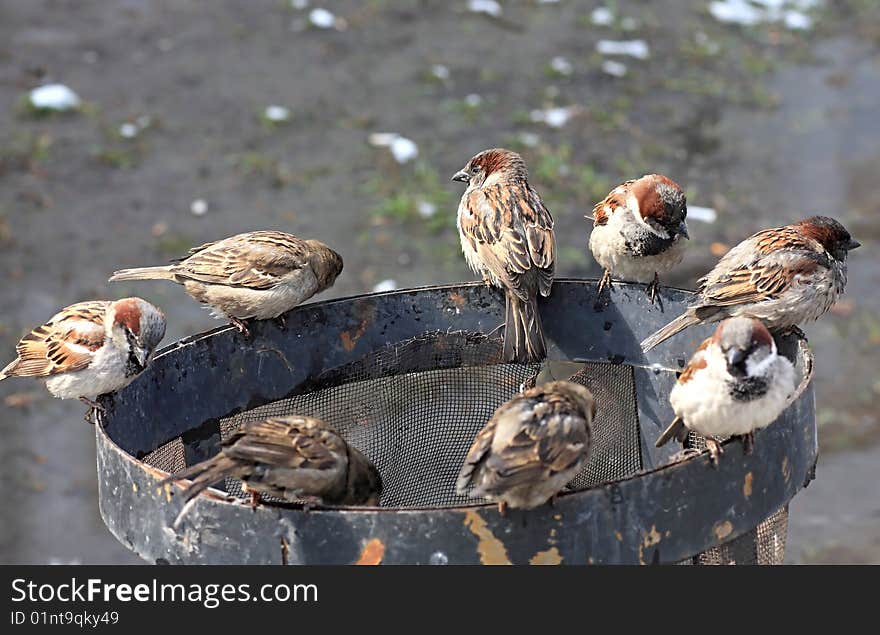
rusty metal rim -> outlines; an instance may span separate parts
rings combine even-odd
[[[764,494],[713,513],[719,518],[727,516],[722,536],[696,538],[691,550],[680,543],[664,552],[664,558],[684,558],[743,534],[784,505],[809,481],[816,454],[812,399],[802,399],[812,377],[812,355],[803,339],[797,345],[805,373],[791,400],[791,410],[771,426],[758,432],[758,447],[752,456],[738,458],[735,450],[719,471],[713,470],[706,453],[638,472],[619,480],[560,495],[556,508],[566,515],[573,512],[577,518],[593,514],[609,520],[624,513],[629,524],[620,526],[630,548],[626,526],[646,533],[651,518],[661,518],[670,523],[670,508],[677,509],[679,521],[688,524],[687,518],[717,506],[703,481],[720,483],[720,473],[739,482],[750,473],[764,486]],[[143,463],[117,444],[100,424],[96,429],[99,474],[101,513],[109,529],[125,544],[142,555],[156,554],[160,543],[169,539],[159,529],[142,527],[131,515],[173,516],[182,504],[180,497],[171,495],[182,490],[180,484],[169,485],[160,498],[138,499],[165,478],[166,473]],[[268,524],[301,527],[320,525],[339,529],[339,521],[354,529],[369,526],[378,535],[424,524],[448,526],[452,519],[478,515],[490,530],[503,527],[505,522],[491,504],[478,503],[449,507],[322,507],[306,512],[295,505],[264,505],[245,521],[265,530]],[[196,506],[216,521],[240,516],[243,505],[216,489],[199,498]],[[478,292],[481,282],[458,285],[440,285],[372,294],[389,297],[426,291],[448,291],[467,287]],[[232,330],[226,325],[186,339],[161,350],[164,357],[204,338]],[[309,311],[327,305],[363,300],[364,296],[305,305],[295,310]],[[529,515],[536,527],[547,520],[549,510],[533,510]],[[559,280],[581,285],[595,280],[563,279]],[[682,492],[669,499],[670,482]],[[777,470],[781,461],[783,472],[788,469],[783,482]],[[663,500],[651,500],[649,494],[663,493]],[[128,477],[136,495],[126,491]],[[708,522],[707,518],[692,518],[696,524]],[[148,538],[137,535],[142,530]]]
[[[699,454],[683,458],[677,461],[649,469],[641,470],[616,481],[605,481],[584,489],[561,493],[558,499],[581,495],[591,491],[605,489],[611,485],[674,469],[684,469],[688,465],[704,462],[708,465],[708,455],[705,451]],[[464,510],[494,507],[493,503],[474,503],[447,507],[394,507],[362,506],[358,507],[326,505],[311,511],[347,511],[358,512],[369,511],[394,513],[398,512],[444,510]],[[789,398],[787,407],[794,403],[804,392],[812,380],[814,359],[806,337],[799,333],[794,333],[798,340],[798,348],[804,360],[804,374],[795,391]],[[328,306],[366,297],[390,296],[416,292],[447,289],[450,285],[427,285],[418,287],[350,296],[301,305],[307,307]],[[171,353],[188,344],[220,333],[237,330],[231,324],[223,326],[182,339],[160,350],[156,357]],[[115,443],[104,431],[102,425],[97,425],[98,433],[125,458],[138,465],[162,474],[164,478],[170,475],[166,472],[147,465],[129,454]],[[204,494],[224,503],[238,505],[239,501],[214,488],[208,488]],[[556,278],[557,282],[598,283],[597,278]],[[265,502],[265,506],[296,510],[301,509],[301,505]],[[485,283],[471,282],[453,285],[457,287],[480,287]],[[675,287],[666,288],[694,295],[692,290]],[[728,439],[721,445],[726,446],[735,443],[736,439]],[[182,491],[186,487],[173,480],[175,487]],[[757,441],[766,430],[759,430],[756,434]]]

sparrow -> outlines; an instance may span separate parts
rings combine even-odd
[[[676,416],[672,423],[657,440],[656,447],[660,447],[673,438],[684,442],[690,429],[704,437],[713,463],[717,465],[723,447],[713,437],[741,436],[746,452],[750,452],[754,443],[754,432],[771,424],[784,410],[796,386],[795,372],[791,361],[777,353],[776,343],[767,328],[757,318],[735,317],[720,322],[713,335],[699,346],[670,393],[670,402]]]
[[[709,273],[698,281],[699,291],[697,300],[686,312],[640,343],[644,352],[692,325],[715,322],[734,316],[745,316],[760,319],[770,331],[794,330],[800,323],[817,320],[831,307],[844,290],[847,278],[847,252],[861,246],[837,220],[823,216],[814,216],[789,225],[762,230],[742,242],[726,253]]]
[[[31,377],[44,378],[47,389],[53,396],[64,399],[77,398],[90,406],[90,410],[104,410],[95,400],[98,396],[116,391],[126,386],[146,368],[157,346],[164,336],[166,324],[165,317],[161,310],[140,298],[132,297],[113,301],[85,301],[66,307],[22,338],[16,346],[17,357],[0,372],[0,381],[9,377]]]
[[[529,185],[526,165],[520,155],[508,150],[496,148],[483,151],[471,158],[462,170],[453,175],[452,180],[468,183],[458,208],[457,223],[464,256],[471,269],[482,276],[486,283],[504,290],[506,298],[506,312],[503,354],[506,361],[529,362],[540,361],[546,357],[546,348],[537,301],[538,294],[549,297],[553,280],[556,249],[552,218],[537,192]]]
[[[245,320],[252,319],[263,320],[276,318],[318,293],[332,286],[344,266],[341,256],[320,241],[301,239],[291,234],[278,231],[252,231],[205,244],[190,250],[187,256],[166,266],[126,269],[115,271],[108,281],[152,279],[167,279],[182,285],[190,296],[212,308],[215,318],[224,316],[244,334],[249,334]]]
[[[627,181],[613,189],[606,198],[595,206],[591,218],[594,224],[589,241],[589,247],[594,257],[605,270],[596,294],[601,294],[603,288],[610,285],[612,276],[647,284],[647,292],[654,303],[659,287],[659,274],[668,272],[682,261],[685,249],[684,239],[689,238],[686,222],[687,211],[685,194],[679,185],[667,177],[659,174],[649,174],[637,179]]]
[[[350,445],[323,421],[312,417],[286,416],[245,423],[222,442],[220,452],[212,458],[192,466],[172,476],[167,480],[193,480],[183,493],[187,503],[212,484],[229,477],[241,479],[243,492],[251,494],[253,507],[258,503],[261,493],[289,501],[307,500],[340,505],[377,505],[382,489],[382,480],[376,467],[361,453]]]
[[[526,390],[500,406],[476,437],[467,454],[456,483],[456,491],[463,496],[472,485],[471,497],[482,497],[497,502],[501,513],[510,508],[532,509],[545,503],[563,489],[578,473],[586,462],[590,447],[592,422],[596,411],[595,401],[589,390],[582,385],[567,381],[552,381]]]

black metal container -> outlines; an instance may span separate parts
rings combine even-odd
[[[788,502],[812,477],[817,450],[809,349],[793,336],[779,339],[780,350],[795,362],[802,379],[796,398],[776,423],[757,433],[755,453],[744,455],[738,440],[730,442],[717,470],[711,467],[706,453],[670,462],[678,447],[654,448],[654,441],[673,417],[667,398],[679,370],[712,327],[692,328],[645,355],[638,342],[684,310],[691,293],[664,289],[661,308],[651,304],[642,286],[615,283],[610,300],[596,308],[595,281],[556,280],[551,297],[540,304],[551,363],[524,365],[502,363],[499,325],[503,320],[503,296],[481,284],[441,286],[370,295],[301,306],[287,314],[284,330],[273,321],[254,323],[250,340],[228,326],[185,339],[163,350],[141,377],[114,397],[105,398],[106,412],[97,430],[100,509],[105,522],[118,539],[146,560],[164,563],[324,564],[353,563],[429,564],[780,563],[784,554]],[[271,415],[294,413],[322,417],[377,464],[385,485],[380,508],[304,508],[273,502],[252,509],[233,478],[206,493],[175,523],[183,504],[179,483],[160,484],[170,473],[216,454],[219,442],[242,422]],[[599,404],[590,461],[553,506],[499,515],[495,506],[454,494],[454,479],[473,437],[497,407],[537,376],[579,380],[593,391]]]

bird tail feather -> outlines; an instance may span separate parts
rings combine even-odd
[[[643,352],[647,352],[662,342],[689,327],[700,322],[699,318],[690,310],[675,319],[641,342],[641,347]]]
[[[159,279],[175,280],[175,275],[171,270],[171,266],[156,266],[154,267],[149,267],[126,269],[115,271],[109,279],[110,282],[124,280],[136,280]]]
[[[227,477],[234,476],[234,472],[237,465],[233,459],[221,454],[212,458],[194,465],[165,479],[162,483],[188,479],[192,481],[183,493],[184,500],[188,502],[211,485],[222,480]]]
[[[540,361],[546,358],[546,346],[536,297],[524,301],[510,291],[506,295],[506,311],[503,355],[505,360],[522,363],[527,363]]]
[[[686,439],[688,432],[681,417],[676,417],[672,422],[660,436],[655,443],[655,447],[659,448],[674,438],[683,444]]]

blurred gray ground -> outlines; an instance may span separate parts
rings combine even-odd
[[[467,12],[465,2],[316,2],[344,19],[339,30],[309,27],[308,14],[277,0],[256,2],[7,0],[0,7],[0,257],[7,278],[0,289],[0,349],[10,358],[17,338],[65,304],[88,298],[140,295],[164,308],[170,320],[166,343],[217,324],[176,286],[161,282],[106,286],[107,274],[120,267],[161,263],[202,242],[250,229],[275,228],[321,238],[343,253],[347,267],[328,297],[364,292],[385,279],[400,287],[470,279],[459,252],[453,219],[460,188],[447,180],[477,150],[500,144],[521,149],[557,221],[560,249],[559,275],[595,275],[598,269],[585,249],[588,227],[582,215],[614,184],[649,171],[665,172],[687,187],[690,204],[717,209],[716,223],[691,222],[692,249],[671,283],[689,287],[727,247],[760,228],[819,213],[836,216],[865,245],[851,257],[849,292],[831,315],[807,329],[818,360],[817,393],[822,454],[816,482],[793,502],[789,562],[880,562],[880,501],[872,490],[878,474],[878,348],[880,344],[877,169],[880,159],[876,108],[880,95],[880,13],[877,3],[840,0],[809,10],[813,28],[802,32],[774,22],[747,27],[719,23],[707,11],[708,2],[616,2],[613,24],[596,26],[589,16],[601,2],[505,2],[501,19]],[[0,563],[137,562],[108,534],[96,512],[93,430],[82,420],[82,406],[53,400],[35,382],[12,380],[0,383],[0,477],[6,496],[0,515]],[[64,82],[87,102],[78,115],[38,117],[22,105],[28,89],[52,81]],[[650,58],[614,57],[629,68],[622,79],[605,74],[595,43],[601,39],[645,39]],[[403,165],[366,141],[372,132],[398,132],[418,144],[418,159]],[[532,120],[532,110],[573,106],[574,116],[559,129]],[[260,115],[272,103],[291,109],[291,121],[276,126]],[[189,211],[195,199],[207,200],[208,212],[198,217]],[[138,126],[134,139],[119,133],[125,122]]]

